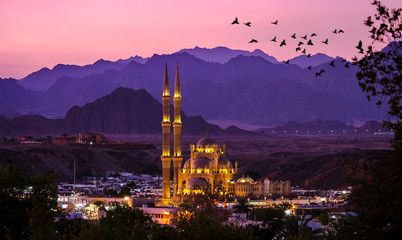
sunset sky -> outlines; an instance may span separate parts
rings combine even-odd
[[[109,60],[122,59],[137,55],[148,57],[157,54],[172,53],[184,48],[225,46],[234,49],[253,50],[258,48],[282,61],[297,56],[293,45],[279,48],[278,44],[269,41],[274,35],[280,40],[286,38],[292,43],[290,35],[296,32],[298,36],[315,32],[318,36],[312,53],[322,52],[332,56],[341,56],[349,59],[356,54],[355,44],[361,39],[368,43],[368,29],[363,24],[364,19],[375,11],[369,0],[230,0],[205,0],[201,1],[185,0],[72,0],[65,1],[55,0],[18,0],[12,1],[0,0],[0,77],[21,78],[43,67],[51,68],[58,63],[83,65],[92,63],[101,58]],[[402,0],[386,0],[382,2],[391,7],[401,7]],[[336,35],[330,32],[337,27],[343,29],[346,34]],[[230,24],[235,17],[239,18],[241,25]],[[317,43],[329,37],[329,45]],[[248,44],[251,38],[257,39],[260,43]],[[242,24],[247,21],[253,22],[250,28]],[[275,20],[279,20],[278,27],[269,23]]]

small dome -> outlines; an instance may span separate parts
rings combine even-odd
[[[220,157],[218,160],[217,167],[218,169],[223,168],[227,168],[227,163],[229,163],[229,169],[233,169],[232,163],[230,162],[231,161],[223,157]]]
[[[207,187],[208,186],[208,182],[203,178],[192,178],[188,183],[187,187],[192,190],[197,189],[203,189]]]
[[[190,159],[186,160],[186,161],[183,167],[184,169],[188,169],[189,167],[189,166],[191,159]]]
[[[216,145],[216,141],[208,136],[203,138],[198,141],[196,147],[199,148],[205,148],[212,147],[215,143]]]
[[[254,180],[253,179],[249,177],[244,177],[243,175],[243,177],[238,179],[237,182],[243,183],[247,182],[248,183],[254,183]]]
[[[201,158],[196,158],[193,163],[192,168],[195,169],[200,169],[209,168],[210,159],[205,157],[199,157]]]

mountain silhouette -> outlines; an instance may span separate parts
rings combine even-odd
[[[383,119],[386,114],[386,110],[377,107],[375,103],[369,102],[359,86],[356,77],[357,67],[352,65],[348,68],[344,68],[340,58],[335,59],[334,63],[335,67],[329,66],[328,62],[321,63],[310,70],[293,64],[291,59],[289,65],[281,63],[275,64],[259,56],[247,56],[239,55],[224,63],[208,62],[185,52],[166,55],[153,55],[144,64],[131,61],[120,69],[107,69],[101,73],[78,77],[61,77],[50,87],[45,91],[37,91],[21,87],[15,79],[0,79],[0,113],[11,108],[23,114],[39,114],[49,118],[63,118],[68,110],[75,105],[82,106],[112,92],[115,88],[122,87],[137,89],[144,89],[159,101],[161,96],[164,64],[168,62],[169,78],[174,79],[175,65],[179,62],[183,98],[182,105],[183,111],[190,115],[200,115],[209,120],[227,120],[266,126],[283,124],[290,120],[302,122],[318,119],[338,119],[348,123]],[[324,69],[325,73],[320,77],[314,77],[315,72],[319,72]]]
[[[309,66],[316,66],[321,64],[324,63],[332,61],[335,58],[333,58],[321,53],[320,53],[313,55],[309,58],[305,55],[301,55],[296,57],[292,59],[290,59],[290,63],[293,64],[295,64],[303,68],[305,68]]]
[[[69,133],[71,134],[91,132],[97,132],[115,134],[161,134],[162,105],[151,95],[145,89],[135,90],[121,87],[116,89],[111,93],[81,107],[77,106],[73,106],[67,113],[64,119],[49,119],[39,115],[24,115],[16,117],[10,120],[0,115],[0,135],[5,136],[40,135]],[[202,135],[206,133],[208,129],[211,134],[216,135],[236,135],[253,134],[250,132],[232,127],[225,130],[216,125],[210,124],[204,120],[201,116],[188,116],[182,112],[182,118],[183,126],[182,133],[185,135]],[[173,116],[173,107],[171,107],[172,113]]]

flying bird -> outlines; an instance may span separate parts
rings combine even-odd
[[[344,33],[344,32],[341,28],[340,30],[339,28],[338,33]]]
[[[321,76],[321,73],[317,72],[315,73],[315,77]]]
[[[328,44],[328,38],[324,41],[321,41],[323,42],[321,43]]]
[[[299,40],[298,46],[305,44],[304,43],[300,41]]]
[[[289,64],[289,60],[290,62],[289,58],[287,61],[284,61],[285,64]]]
[[[329,65],[333,67],[335,67],[334,62],[336,61],[334,60],[332,61],[331,61]]]
[[[308,66],[307,68],[308,70],[312,70],[312,66]]]
[[[296,48],[296,52],[299,51],[301,51],[301,49],[302,48],[298,47]]]
[[[250,27],[251,27],[251,22],[247,22],[243,24],[247,26]]]
[[[278,20],[275,21],[270,23],[276,25],[278,24]]]
[[[283,46],[286,45],[286,41],[284,40],[283,40],[280,45],[281,48]]]
[[[312,32],[311,37],[317,36],[317,34],[313,33]]]
[[[276,41],[276,35],[274,38],[269,41],[277,42]]]
[[[385,30],[383,29],[388,27],[388,25],[386,24],[382,23],[379,28],[379,31]]]
[[[345,60],[343,57],[342,62],[346,62],[346,58]]]
[[[363,54],[364,52],[363,48],[362,50],[361,48],[359,51],[360,54]]]
[[[306,54],[306,49],[303,49],[302,53],[305,54]]]
[[[335,34],[337,34],[337,29],[333,30],[335,31],[331,31]]]
[[[258,41],[254,39],[253,39],[248,43],[257,43]]]
[[[236,16],[235,20],[230,24],[239,24],[238,19]]]
[[[323,72],[327,72],[323,69],[321,69],[320,72],[320,74],[325,73]]]
[[[307,35],[303,36],[300,38],[307,40]]]
[[[357,46],[355,47],[360,50],[361,48],[362,50],[362,41],[360,40]]]
[[[307,54],[307,58],[310,58],[311,56],[311,54]]]
[[[346,68],[350,68],[349,64],[351,63],[347,62],[345,65]]]
[[[371,27],[374,23],[371,19],[371,17],[369,17],[365,22],[365,24],[369,27]]]
[[[308,40],[308,41],[307,45],[311,45],[312,47],[313,44],[311,40],[312,39]]]
[[[296,39],[296,34],[294,33],[291,37],[294,39]]]

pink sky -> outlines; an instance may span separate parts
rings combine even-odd
[[[223,0],[205,0],[201,1],[187,0],[56,0],[18,0],[12,1],[0,0],[0,77],[21,78],[43,67],[51,68],[58,63],[83,65],[92,63],[99,59],[115,60],[137,55],[148,57],[154,54],[172,53],[184,48],[192,48],[196,46],[211,48],[218,46],[224,46],[235,49],[253,50],[258,48],[280,60],[285,60],[296,56],[293,45],[280,48],[269,40],[276,35],[279,39],[287,38],[291,42],[290,34],[300,35],[314,32],[319,35],[318,41],[329,37],[329,45],[316,44],[312,53],[322,52],[332,56],[341,56],[350,59],[356,52],[355,45],[361,39],[369,42],[367,29],[363,24],[363,20],[375,11],[369,0]],[[251,29],[241,24],[234,26],[229,23],[237,16],[241,22],[252,21]],[[385,0],[384,3],[391,7],[401,7],[402,0]],[[342,28],[346,34],[338,35],[330,33],[334,28]],[[276,19],[280,20],[278,26],[268,23]],[[259,40],[257,44],[247,43],[252,38]]]

